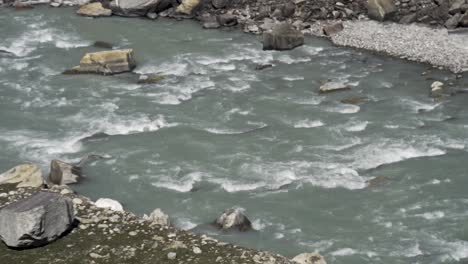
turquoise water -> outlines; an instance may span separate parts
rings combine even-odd
[[[129,19],[119,18],[91,19],[75,16],[70,9],[37,8],[29,11],[0,10],[0,48],[14,53],[16,57],[0,55],[0,169],[4,171],[22,162],[39,163],[47,173],[49,161],[55,158],[73,162],[88,154],[105,155],[107,159],[96,161],[83,168],[87,178],[74,189],[94,199],[105,197],[120,200],[126,209],[142,215],[160,207],[169,214],[176,226],[215,236],[222,240],[292,256],[302,252],[319,250],[330,263],[463,263],[468,256],[468,195],[465,187],[468,183],[467,147],[468,121],[467,93],[435,101],[429,95],[430,85],[435,79],[462,89],[468,87],[468,78],[456,79],[453,74],[428,67],[355,50],[336,47],[321,39],[307,38],[305,46],[288,52],[263,52],[257,37],[236,31],[208,31],[191,21]],[[100,76],[91,75],[65,76],[60,72],[77,64],[84,53],[99,50],[91,44],[97,40],[111,42],[119,48],[134,48],[138,64],[135,73],[164,75],[165,79],[159,84],[139,85],[136,75]],[[233,206],[244,208],[258,232],[244,234],[219,232],[207,226],[225,209]],[[320,85],[326,79],[348,83],[353,88],[349,91],[322,95],[317,92]],[[379,176],[387,178],[383,184],[368,189],[366,181]],[[364,96],[368,100],[359,105],[345,104],[341,100]],[[273,68],[255,72],[256,64],[274,63]],[[80,140],[96,133],[105,133],[110,136],[93,140]]]

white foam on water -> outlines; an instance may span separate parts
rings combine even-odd
[[[178,179],[167,175],[159,176],[155,176],[152,178],[157,178],[157,181],[150,183],[156,187],[168,189],[183,193],[192,191],[196,183],[201,181],[203,177],[204,173],[200,172],[192,172]]]
[[[350,256],[358,253],[359,252],[354,249],[350,248],[344,248],[337,250],[330,253],[331,255],[336,256]]]
[[[345,130],[351,132],[355,132],[364,131],[369,123],[368,121],[364,121],[360,122],[359,121],[357,122],[351,122],[350,124],[346,124]]]
[[[418,256],[423,255],[423,253],[420,248],[420,246],[418,242],[416,242],[413,246],[409,247],[408,246],[405,250],[404,248],[400,254],[400,255],[411,258],[414,257]]]
[[[422,157],[438,156],[446,154],[444,150],[429,146],[427,143],[421,142],[393,142],[387,139],[383,139],[379,141],[360,148],[355,151],[353,155],[354,161],[351,166],[358,169],[370,169],[375,168],[381,165],[394,163],[413,158]]]
[[[306,46],[302,46],[301,49],[310,55],[316,55],[323,51],[325,49],[322,47]]]
[[[80,135],[73,134],[66,136],[62,139],[54,138],[46,133],[42,133],[37,131],[20,130],[18,131],[3,131],[0,135],[0,141],[6,141],[11,146],[19,151],[20,157],[26,161],[35,161],[44,164],[48,164],[50,160],[61,156],[65,154],[77,153],[83,146],[79,143]]]
[[[407,98],[399,98],[399,102],[401,103],[403,107],[408,109],[415,113],[417,113],[422,110],[423,111],[427,111],[425,112],[431,111],[435,109],[443,103],[426,103]]]
[[[443,218],[445,215],[445,213],[441,211],[436,211],[432,212],[428,212],[421,214],[419,214],[415,215],[415,216],[424,218],[428,220],[432,220],[439,219]]]
[[[306,120],[301,120],[297,122],[293,125],[295,129],[296,128],[312,128],[324,126],[324,124],[322,121],[318,120],[314,120],[304,119]]]
[[[438,248],[443,249],[444,253],[440,258],[442,262],[449,261],[459,261],[462,259],[468,258],[468,241],[460,241],[450,242],[442,240],[438,240],[437,243]]]
[[[344,114],[352,114],[356,113],[360,111],[360,107],[356,105],[346,104],[340,104],[338,105],[325,107],[324,110],[329,111],[327,112],[332,112]]]
[[[278,61],[289,65],[292,64],[299,63],[308,62],[312,60],[310,57],[305,57],[293,58],[293,57],[289,55],[284,54],[277,57],[277,59]]]
[[[68,32],[65,32],[61,30],[49,27],[44,29],[36,29],[28,30],[23,33],[19,37],[7,39],[4,43],[11,43],[6,46],[0,46],[0,48],[13,53],[18,56],[25,56],[29,54],[38,48],[38,44],[50,43],[54,44],[58,48],[67,49],[88,46],[91,44],[89,41],[85,41],[80,39],[79,37]]]
[[[359,175],[357,171],[350,168],[342,167],[337,166],[337,164],[327,164],[312,175],[308,177],[304,180],[310,183],[315,186],[326,188],[343,188],[353,190],[366,188],[366,179]]]
[[[319,105],[324,100],[323,98],[325,97],[320,97],[314,96],[316,97],[311,96],[307,98],[301,98],[297,100],[294,101],[294,103],[302,105]]]
[[[288,81],[293,81],[304,80],[304,77],[303,76],[299,76],[294,75],[290,76],[286,76],[281,79]]]

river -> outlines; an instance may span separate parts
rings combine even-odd
[[[268,250],[291,257],[301,252],[320,251],[330,263],[342,264],[415,263],[462,263],[468,256],[468,151],[468,94],[460,94],[438,101],[429,96],[431,82],[438,80],[462,89],[468,87],[468,78],[455,79],[455,75],[423,65],[352,49],[337,47],[322,39],[308,38],[304,46],[288,52],[262,51],[258,37],[235,30],[204,30],[194,21],[155,20],[120,18],[90,19],[74,15],[72,9],[35,8],[26,12],[0,8],[0,49],[13,52],[16,56],[0,55],[0,170],[5,171],[21,162],[39,163],[47,173],[51,158],[74,162],[89,154],[103,155],[107,158],[92,162],[83,169],[87,177],[73,189],[94,199],[106,197],[121,201],[126,209],[142,215],[160,207],[171,216],[176,226],[215,236],[220,239],[245,246]],[[92,46],[94,41],[107,41],[119,48],[134,48],[138,64],[135,73],[163,75],[164,79],[158,84],[137,84],[134,73],[111,76],[85,75],[61,75],[62,71],[76,65],[86,52],[102,50]],[[242,207],[258,231],[244,234],[219,232],[207,226],[224,210],[231,207]],[[318,89],[325,80],[345,82],[352,88],[348,91],[320,95]],[[368,188],[366,182],[376,177],[383,179],[382,183]],[[257,64],[274,64],[272,68],[256,71]],[[97,133],[107,133],[107,137],[81,140]],[[342,103],[358,97],[359,105]]]

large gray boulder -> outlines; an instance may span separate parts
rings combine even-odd
[[[383,21],[388,19],[393,15],[396,13],[397,9],[395,4],[393,0],[368,0],[367,3],[368,14],[369,18],[380,21]]]
[[[76,183],[80,180],[81,175],[82,175],[80,167],[70,164],[64,162],[59,160],[52,160],[50,167],[50,171],[48,179],[48,183],[51,185],[66,185]]]
[[[304,44],[304,36],[302,32],[294,28],[291,24],[287,23],[283,23],[276,25],[271,31],[263,32],[263,50],[290,50],[295,48]]]
[[[16,184],[17,187],[40,187],[43,185],[44,181],[42,176],[42,172],[40,166],[33,164],[23,164],[15,167],[1,174],[0,175],[0,185],[5,184]]]
[[[80,60],[80,65],[73,68],[64,72],[64,74],[82,74],[93,73],[100,74],[109,75],[132,71],[136,66],[136,62],[134,57],[134,53],[132,49],[125,49],[121,50],[113,50],[89,53],[85,54],[85,56]]]
[[[49,243],[57,239],[64,233],[72,228],[74,219],[73,205],[71,200],[55,193],[45,192],[39,192],[31,197],[10,204],[0,210],[0,238],[7,246],[15,248],[24,248],[41,246]]]
[[[160,0],[115,0],[110,3],[110,8],[113,14],[123,16],[135,17],[136,16],[145,16],[150,10],[155,9],[159,5]]]
[[[215,224],[217,227],[223,230],[236,230],[236,229],[242,232],[253,230],[251,222],[243,213],[241,209],[235,208],[231,208],[233,209],[228,209],[226,210],[216,219]]]
[[[143,215],[143,219],[157,225],[163,226],[167,226],[170,225],[169,216],[162,211],[162,210],[158,208],[154,210],[149,216],[145,214]]]

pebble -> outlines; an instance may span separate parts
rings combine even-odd
[[[129,235],[132,236],[136,236],[137,234],[137,232],[133,231],[129,232]]]
[[[193,247],[193,253],[197,254],[201,254],[202,252],[200,248],[198,247]]]
[[[167,258],[170,260],[175,260],[177,256],[178,255],[174,252],[170,252],[167,254]]]
[[[4,198],[8,196],[8,194],[6,193],[0,193],[0,198]]]
[[[84,202],[79,198],[75,198],[72,200],[73,204],[78,205],[80,205]]]
[[[60,194],[64,195],[72,193],[72,191],[68,189],[63,189],[60,193]]]

